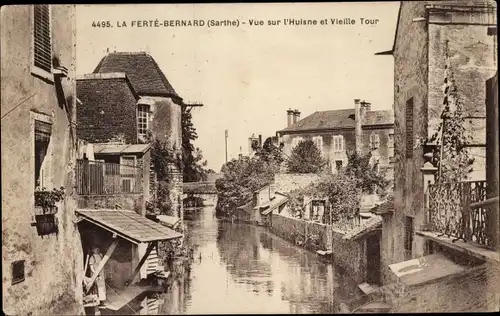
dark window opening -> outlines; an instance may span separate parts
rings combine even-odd
[[[336,170],[341,170],[342,168],[343,162],[339,160],[335,162],[336,166]]]
[[[414,140],[413,121],[414,119],[413,114],[414,102],[413,98],[410,98],[406,103],[406,157],[408,158],[412,158],[413,156]]]
[[[23,260],[19,260],[12,263],[12,285],[22,282],[25,280],[25,261]]]
[[[413,218],[406,215],[405,220],[405,225],[404,244],[404,248],[407,254],[407,255],[411,256],[412,251],[413,237],[414,232],[413,223]]]
[[[52,66],[52,48],[51,39],[50,10],[49,5],[34,5],[34,52],[34,65],[48,72],[51,72]]]
[[[42,168],[42,165],[45,158],[50,140],[51,134],[51,124],[35,120],[35,187],[43,187],[44,183],[43,182],[44,176]]]

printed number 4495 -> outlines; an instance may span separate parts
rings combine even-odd
[[[111,27],[111,25],[110,21],[94,21],[92,24],[93,27]]]

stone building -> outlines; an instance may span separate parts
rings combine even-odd
[[[445,92],[444,86],[446,74],[453,73],[459,96],[464,104],[467,120],[466,130],[472,137],[472,141],[467,145],[475,160],[468,185],[478,185],[475,196],[468,191],[462,197],[481,199],[480,190],[485,186],[486,100],[487,94],[485,82],[495,74],[497,67],[495,39],[488,36],[488,28],[496,24],[496,4],[492,1],[404,1],[400,4],[394,41],[392,49],[377,55],[392,55],[394,59],[395,162],[394,167],[395,193],[393,202],[379,206],[375,213],[383,216],[381,252],[382,283],[404,285],[408,293],[398,298],[391,297],[396,312],[412,312],[425,306],[425,311],[489,311],[494,305],[498,309],[498,290],[488,289],[490,277],[498,277],[498,252],[476,244],[485,240],[471,239],[460,232],[460,236],[445,234],[434,226],[435,220],[429,211],[436,210],[449,221],[451,216],[444,211],[451,200],[440,199],[444,202],[440,207],[430,206],[439,197],[430,191],[438,169],[432,165],[428,153],[437,148],[431,143],[420,145],[418,140],[428,138],[435,133],[441,122]],[[480,218],[473,215],[471,222],[465,221],[465,226],[474,225],[470,232],[477,237]],[[460,202],[461,212],[466,206],[468,214],[474,214],[477,210]],[[461,182],[452,184],[460,188],[467,186]]]
[[[284,145],[283,149],[286,156],[290,155],[293,148],[302,140],[313,140],[322,153],[324,158],[328,161],[333,171],[346,165],[348,160],[347,153],[356,151],[363,154],[371,152],[374,163],[378,162],[380,169],[388,169],[388,177],[392,179],[392,162],[394,151],[393,133],[394,125],[394,118],[391,110],[371,110],[371,103],[355,99],[354,109],[349,109],[322,111],[318,111],[300,120],[300,112],[296,110],[287,110],[287,127],[277,132],[280,142]]]
[[[83,276],[83,258],[79,233],[75,228],[75,167],[77,147],[75,128],[77,100],[76,95],[75,58],[75,5],[13,5],[1,7],[1,101],[2,125],[2,263],[3,311],[9,315],[30,315],[83,314],[81,285]],[[43,200],[48,202],[48,190],[65,187],[62,201],[56,202],[54,206],[41,206]]]
[[[424,148],[416,146],[418,139],[433,135],[438,125],[443,107],[443,81],[445,77],[446,52],[450,57],[450,70],[454,72],[457,87],[466,109],[469,123],[468,129],[474,136],[469,148],[475,159],[474,172],[470,177],[477,179],[485,179],[485,160],[486,90],[484,82],[493,76],[497,67],[494,40],[486,34],[488,26],[496,24],[495,8],[483,1],[403,1],[400,6],[393,48],[389,51],[376,54],[383,55],[390,55],[394,56],[395,152],[394,179],[395,185],[394,215],[391,219],[392,223],[383,227],[392,231],[385,244],[382,256],[383,266],[423,255],[424,251],[424,241],[416,235],[413,239],[414,230],[423,225],[424,193],[424,186],[421,169],[424,164]]]
[[[87,74],[77,80],[77,94],[83,104],[78,112],[78,137],[88,142],[101,143],[112,141],[121,141],[127,144],[134,144],[148,142],[147,136],[150,131],[155,138],[166,140],[180,155],[182,139],[182,131],[181,120],[183,101],[181,97],[177,94],[151,55],[142,52],[136,53],[115,52],[107,55],[101,60],[92,74]],[[174,179],[170,197],[176,215],[182,218],[182,172],[172,165]]]

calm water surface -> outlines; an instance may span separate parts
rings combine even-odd
[[[200,210],[193,221],[187,221],[187,242],[195,247],[194,260],[190,273],[185,279],[175,281],[167,293],[163,294],[159,308],[159,314],[205,314],[250,313],[332,313],[341,312],[341,304],[348,304],[359,296],[360,292],[356,285],[333,266],[319,261],[316,254],[301,249],[259,227],[249,225],[226,223],[215,219],[213,206]]]

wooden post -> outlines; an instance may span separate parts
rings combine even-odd
[[[139,272],[142,266],[145,262],[156,244],[156,242],[151,242],[148,246],[145,253],[139,262],[137,266],[134,270],[127,286],[126,287],[126,288],[131,285],[133,281]]]
[[[87,288],[86,294],[89,292],[92,286],[96,280],[99,274],[104,267],[107,262],[116,248],[120,239],[116,238],[108,249],[103,259],[97,268],[97,269],[94,274],[91,278],[90,282]]]

